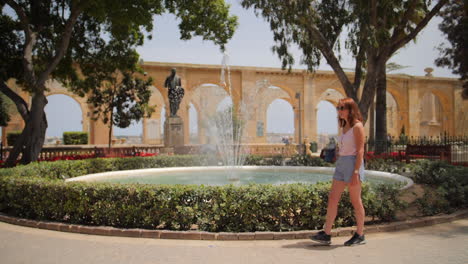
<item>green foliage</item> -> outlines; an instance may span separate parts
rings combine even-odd
[[[42,162],[0,170],[0,211],[12,215],[27,218],[90,225],[103,225],[128,228],[162,228],[176,230],[187,230],[196,224],[200,230],[222,232],[271,231],[313,229],[321,228],[324,224],[330,183],[306,184],[292,184],[275,186],[254,184],[245,186],[148,185],[95,183],[64,183],[63,179],[94,173],[107,171],[178,166],[196,166],[204,163],[207,157],[197,156],[161,156],[149,157],[97,159],[70,161]],[[398,201],[398,188],[394,186],[380,187],[376,188],[364,183],[362,197],[367,215],[375,219],[386,220],[394,219],[396,211],[402,206]],[[353,208],[349,199],[349,194],[345,192],[340,203],[336,223],[336,227],[354,224]]]
[[[416,183],[431,185],[438,185],[443,183],[446,179],[446,172],[452,168],[453,166],[443,161],[418,160],[417,160],[415,164],[412,169],[413,179]]]
[[[167,13],[173,13],[180,22],[179,27],[182,39],[189,39],[193,36],[200,36],[205,40],[211,40],[222,48],[232,36],[237,25],[237,18],[229,15],[229,6],[222,0],[207,1],[163,0],[142,0],[122,1],[106,0],[72,1],[44,0],[42,1],[31,0],[2,2],[2,13],[0,19],[0,90],[12,90],[5,82],[13,77],[25,92],[43,99],[47,89],[45,83],[48,79],[56,79],[82,97],[90,90],[108,89],[107,85],[120,88],[118,93],[103,91],[92,99],[92,103],[103,102],[110,104],[113,108],[105,110],[109,113],[117,112],[116,117],[110,120],[121,127],[127,127],[132,120],[138,120],[145,114],[151,113],[146,103],[149,96],[148,86],[150,82],[131,78],[132,74],[138,72],[136,47],[141,46],[146,36],[150,39],[153,28],[153,17]],[[28,163],[37,159],[36,151],[31,151],[41,147],[46,131],[37,126],[46,126],[44,115],[45,100],[33,100],[31,107],[25,106],[32,111],[29,118],[25,118],[29,134],[34,133],[34,140],[23,142],[22,151],[28,151],[22,162]],[[15,152],[10,157],[9,163],[14,162],[19,153]],[[120,78],[115,76],[110,80],[105,78],[114,74],[121,74]],[[4,11],[11,7],[11,14]],[[12,99],[14,91],[7,95]],[[106,97],[109,93],[115,96]],[[34,120],[37,116],[40,120]]]
[[[405,171],[407,167],[406,163],[393,160],[394,159],[373,158],[371,159],[370,159],[365,162],[365,166],[366,170],[384,171],[386,172],[395,173],[399,174]]]
[[[21,59],[22,56],[21,49],[22,42],[21,44],[22,37],[14,32],[21,29],[19,23],[7,15],[2,12],[0,15],[0,81],[6,81],[12,78],[18,78],[23,72],[22,68]]]
[[[310,149],[312,153],[313,153],[317,152],[318,148],[318,146],[317,142],[314,141],[310,143]]]
[[[88,133],[86,132],[64,132],[63,135],[63,140],[65,145],[75,145],[88,144]]]
[[[245,159],[244,165],[262,165],[263,163],[264,157],[260,155],[248,155]]]
[[[7,135],[7,143],[9,146],[13,146],[15,143],[17,139],[21,134],[21,131],[17,131],[13,132],[8,132]]]
[[[396,219],[396,211],[403,209],[408,205],[399,199],[399,195],[401,186],[398,184],[391,185],[389,184],[374,185],[370,190],[367,190],[367,192],[374,192],[374,196],[367,197],[364,194],[362,199],[368,201],[370,207],[365,207],[366,211],[373,210],[373,217],[385,221],[391,221]],[[366,191],[363,192],[366,193]]]
[[[429,186],[429,189],[422,198],[418,199],[417,202],[422,212],[427,215],[437,214],[442,212],[447,213],[459,208],[464,208],[468,207],[468,168],[459,166],[453,166],[441,161],[432,162],[427,160],[422,160],[413,166],[413,178],[416,183],[425,184]]]
[[[150,39],[153,28],[154,16],[161,15],[168,12],[174,14],[180,21],[179,27],[182,39],[187,40],[194,36],[200,36],[205,40],[210,40],[223,48],[226,43],[232,36],[237,25],[237,17],[229,15],[229,7],[223,0],[209,1],[192,1],[172,0],[168,1],[154,0],[114,1],[110,0],[88,1],[82,1],[78,2],[49,0],[37,2],[28,0],[20,3],[17,9],[13,8],[15,16],[2,12],[0,27],[1,60],[0,77],[4,82],[13,76],[22,83],[30,82],[24,74],[21,62],[25,41],[23,29],[28,25],[38,39],[33,48],[34,56],[32,60],[35,76],[39,76],[50,64],[58,52],[56,44],[61,42],[66,30],[66,22],[70,21],[72,28],[69,45],[63,51],[64,55],[52,72],[52,77],[68,84],[78,79],[76,64],[80,65],[109,47],[116,48],[116,52],[111,55],[120,58],[128,57],[127,53],[118,53],[125,50],[135,52],[134,48],[143,44],[145,33]],[[19,19],[18,10],[24,11],[27,16],[27,22]],[[32,92],[41,87],[25,85],[23,89]],[[71,13],[77,13],[77,18],[75,22],[69,20]],[[128,60],[128,65],[134,65],[134,60]],[[101,70],[96,67],[91,67],[91,70]]]
[[[9,121],[10,121],[11,109],[15,106],[10,102],[12,101],[1,92],[0,93],[0,126],[7,126]]]
[[[312,157],[308,155],[303,154],[299,154],[291,157],[291,159],[287,164],[287,165],[294,166],[311,166],[328,167],[333,165],[331,164],[326,162],[322,159],[317,157]]]
[[[276,186],[268,185],[254,185],[235,187],[231,185],[223,186],[163,185],[133,185],[74,183],[66,183],[56,180],[47,180],[35,177],[0,177],[0,211],[12,215],[34,219],[91,225],[102,225],[129,228],[160,228],[176,230],[187,230],[197,224],[200,230],[221,232],[270,231],[312,229],[320,228],[324,224],[326,207],[330,183],[323,183],[315,185],[292,184]],[[377,195],[365,185],[363,192],[363,201],[368,215],[375,218],[382,217],[391,220],[397,209],[394,204],[387,204],[386,201],[396,199],[391,192]],[[336,227],[353,224],[353,210],[347,193],[344,193],[336,221]]]
[[[446,37],[450,45],[448,47],[442,43],[439,47],[440,57],[435,62],[437,66],[444,66],[452,69],[452,73],[459,75],[460,79],[463,83],[463,91],[462,95],[464,99],[468,99],[468,63],[466,58],[468,58],[468,5],[466,1],[450,0],[441,13],[443,20],[439,25],[439,28]]]
[[[351,22],[351,14],[347,8],[347,1],[339,0],[312,1],[286,1],[276,0],[270,1],[248,0],[243,0],[241,5],[245,8],[253,8],[257,15],[261,15],[270,25],[276,44],[272,49],[279,57],[282,62],[282,68],[289,66],[289,70],[295,64],[295,60],[290,52],[290,48],[292,43],[296,44],[301,50],[303,54],[301,63],[307,65],[309,70],[313,70],[319,65],[322,55],[319,46],[323,44],[318,39],[314,39],[310,32],[310,27],[316,27],[322,34],[327,44],[331,47],[335,46],[336,41],[342,31],[344,26]],[[336,46],[337,50],[341,47]]]
[[[190,166],[206,166],[217,165],[217,161],[211,161],[209,156],[189,155],[183,155],[179,156],[162,156],[144,157],[122,158],[101,158],[78,160],[70,161],[38,162],[32,163],[27,166],[19,166],[7,169],[0,169],[0,176],[16,175],[23,177],[38,177],[50,179],[66,179],[88,174],[104,172],[109,171],[128,170],[150,168],[177,167]]]

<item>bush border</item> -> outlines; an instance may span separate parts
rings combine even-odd
[[[39,189],[46,189],[51,191],[46,193],[52,198],[55,192],[60,191],[64,188],[68,188],[62,179],[71,178],[91,172],[119,170],[132,168],[133,169],[142,168],[146,166],[166,167],[179,166],[189,166],[199,161],[198,157],[177,156],[161,157],[140,158],[126,159],[94,159],[82,161],[67,161],[48,163],[37,163],[26,166],[21,166],[10,169],[4,169],[0,170],[0,177],[7,177],[2,179],[4,185],[11,189],[10,194],[4,193],[3,198],[0,193],[0,202],[4,203],[4,213],[14,215],[20,217],[26,217],[32,213],[33,219],[49,221],[61,221],[62,216],[55,215],[56,211],[51,211],[42,205],[38,210],[28,211],[30,206],[21,207],[30,202],[34,203],[42,201],[42,197],[37,196]],[[314,185],[314,190],[306,190],[301,187],[297,191],[313,191],[314,197],[311,201],[311,205],[315,204],[319,207],[303,207],[310,206],[302,201],[297,201],[297,207],[286,207],[286,214],[290,214],[294,208],[306,208],[305,214],[307,215],[313,211],[319,210],[318,219],[312,218],[309,221],[303,222],[297,218],[302,216],[295,216],[294,223],[288,225],[287,222],[282,222],[283,213],[277,215],[276,209],[271,209],[274,211],[265,211],[266,215],[268,221],[276,219],[274,223],[266,222],[263,224],[258,224],[257,222],[263,223],[261,219],[255,221],[251,221],[252,215],[248,215],[246,221],[232,225],[232,217],[236,217],[236,211],[241,204],[234,203],[233,211],[226,211],[228,207],[223,208],[223,217],[215,222],[212,217],[219,217],[219,212],[208,206],[208,210],[206,214],[202,215],[201,222],[196,221],[196,224],[200,224],[205,225],[209,222],[209,226],[200,227],[200,231],[205,232],[202,230],[217,232],[239,232],[259,230],[269,230],[268,232],[280,231],[282,233],[293,230],[300,230],[301,226],[296,226],[296,220],[300,222],[303,230],[314,229],[322,225],[319,218],[322,218],[323,210],[321,203],[326,202],[326,184],[322,186]],[[370,204],[372,208],[369,215],[374,216],[378,219],[386,221],[394,219],[395,212],[399,206],[396,200],[396,189],[384,186],[379,193],[375,192],[370,193],[370,197],[382,195],[381,199],[376,200]],[[193,212],[185,207],[177,208],[170,204],[161,211],[163,213],[170,209],[169,214],[161,220],[165,225],[158,228],[159,219],[155,227],[148,228],[151,230],[159,228],[169,229],[174,230],[190,230],[190,226],[194,224],[191,219]],[[104,215],[98,215],[98,220],[93,220],[89,223],[84,219],[65,221],[77,225],[88,224],[91,229],[94,221],[94,226],[107,225],[115,219],[110,216],[108,217]],[[338,215],[337,220],[341,219],[341,223],[338,221],[337,226],[352,224],[352,209],[341,212],[343,219]],[[233,199],[237,199],[239,194],[242,194],[242,190],[233,192],[227,188],[226,190],[216,191],[214,187],[210,192],[224,194],[228,195],[226,202]],[[134,224],[126,224],[121,222],[117,215],[117,223],[112,226],[128,228],[147,228],[145,221],[144,225]],[[283,195],[284,189],[297,187],[274,187],[256,187],[262,189],[266,188],[274,195]],[[278,203],[267,195],[267,202],[274,208],[281,209],[281,203]],[[101,187],[105,185],[82,184],[82,187],[91,191],[95,188]],[[171,187],[170,193],[185,194],[183,188]],[[346,204],[346,208],[351,207],[350,202],[346,195],[340,204]],[[57,206],[57,202],[52,199],[52,204],[45,200],[47,206]],[[26,186],[26,192],[14,190]],[[58,196],[55,194],[56,200],[61,202],[61,195]],[[284,220],[287,221],[294,219],[286,215]],[[136,188],[130,188],[126,191],[121,189],[119,194]],[[174,216],[174,212],[179,212],[183,214]],[[76,203],[73,199],[69,206]],[[56,212],[59,214],[63,213],[61,209]],[[289,202],[283,206],[291,206]],[[184,226],[171,226],[174,224]],[[110,201],[103,200],[105,203]],[[79,211],[80,216],[83,212]],[[30,195],[26,194],[31,191]],[[254,217],[258,219],[258,215]],[[15,197],[20,199],[15,200]],[[378,201],[385,201],[384,203]]]
[[[58,222],[38,221],[14,217],[0,213],[0,221],[10,224],[21,226],[55,231],[94,235],[142,238],[163,239],[202,240],[279,240],[306,239],[320,231],[318,230],[290,231],[282,232],[248,232],[242,233],[187,231],[154,230],[140,229],[127,229],[104,226],[90,226],[70,224],[66,224]],[[468,218],[468,209],[445,215],[431,216],[415,219],[375,225],[369,225],[365,226],[365,234],[398,231],[450,222],[461,219]],[[349,236],[353,234],[356,226],[332,229],[331,236],[336,237]]]

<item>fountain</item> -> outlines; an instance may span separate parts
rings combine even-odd
[[[330,181],[334,168],[316,167],[264,166],[243,166],[249,150],[242,142],[245,137],[244,131],[247,120],[256,120],[252,110],[259,93],[271,87],[266,79],[257,81],[255,89],[236,106],[233,105],[223,111],[218,111],[214,114],[204,118],[209,133],[208,137],[217,148],[210,151],[221,162],[216,166],[165,168],[110,172],[101,173],[74,178],[66,181],[96,181],[126,183],[161,184],[191,184],[218,185],[233,184],[238,185],[254,183],[271,184],[305,183],[310,184],[322,181]],[[394,182],[403,182],[406,188],[412,185],[411,179],[399,175],[381,172],[374,172],[366,171],[366,177],[375,184]],[[228,97],[232,95],[230,75],[229,58],[228,54],[224,53],[222,61],[220,80],[221,85],[227,89]],[[201,95],[201,106],[207,108],[208,104]],[[219,98],[225,94],[218,94]],[[214,90],[208,90],[211,94]],[[210,89],[215,87],[209,85]]]

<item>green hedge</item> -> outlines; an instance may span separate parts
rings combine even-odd
[[[433,215],[441,213],[450,213],[458,209],[468,208],[468,167],[454,166],[449,164],[444,161],[434,161],[421,159],[409,164],[389,159],[372,159],[367,162],[366,169],[373,170],[385,171],[402,174],[403,173],[412,178],[415,183],[425,186],[425,191],[424,196],[416,200],[416,204],[423,215]]]
[[[428,185],[430,187],[423,197],[417,200],[419,207],[423,214],[428,215],[432,215],[440,213],[449,213],[460,208],[468,208],[468,168],[460,166],[453,166],[443,161],[435,161],[421,160],[414,164],[412,169],[413,173],[413,179],[416,183]]]
[[[105,183],[64,183],[63,178],[75,177],[83,174],[113,170],[179,166],[196,166],[207,161],[206,157],[192,156],[161,156],[154,157],[120,158],[71,161],[44,162],[0,170],[0,211],[11,215],[33,219],[55,221],[78,224],[111,226],[129,228],[161,228],[175,230],[187,230],[196,225],[199,230],[235,232],[316,229],[324,226],[330,182],[313,185],[295,184],[275,186],[271,185],[225,186],[167,185],[125,185]],[[362,198],[366,211],[366,215],[381,220],[391,220],[402,206],[398,199],[398,187],[385,185],[374,187],[363,184]],[[353,209],[348,194],[343,194],[336,222],[336,227],[352,225],[354,221]]]
[[[63,141],[65,145],[81,145],[88,144],[88,133],[86,132],[64,132],[63,135]]]
[[[21,135],[22,131],[17,131],[13,132],[8,132],[7,135],[7,142],[8,146],[13,146],[15,143],[18,137]]]

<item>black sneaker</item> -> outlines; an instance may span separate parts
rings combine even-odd
[[[356,233],[354,233],[354,234],[351,239],[350,239],[344,243],[345,246],[349,246],[360,245],[366,244],[365,236],[363,235],[361,235],[361,236]]]
[[[311,240],[322,243],[323,244],[330,245],[331,243],[331,236],[326,234],[324,231],[321,231],[315,235],[309,237]]]

